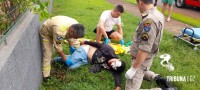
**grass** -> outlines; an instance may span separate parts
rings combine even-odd
[[[180,90],[196,90],[200,88],[199,83],[200,78],[199,75],[200,71],[198,70],[200,62],[199,63],[200,57],[199,59],[200,51],[194,51],[191,46],[180,41],[177,42],[173,39],[173,35],[170,33],[165,31],[163,37],[162,42],[160,47],[160,51],[157,56],[154,60],[151,70],[164,76],[195,76],[195,82],[173,82],[173,84],[177,86]],[[49,82],[45,83],[43,82],[39,90],[114,90],[114,81],[112,75],[107,71],[103,70],[102,72],[94,74],[87,72],[90,65],[86,65],[74,70],[70,70],[66,67],[61,64],[57,63],[52,66],[52,74],[53,78]],[[104,0],[54,0],[53,7],[53,15],[64,15],[69,16],[74,18],[85,26],[86,30],[86,34],[85,38],[95,39],[95,35],[92,30],[96,27],[99,17],[104,10],[112,9],[114,6],[108,3]],[[137,25],[140,19],[138,17],[132,16],[132,14],[126,12],[126,13],[122,15],[123,26],[124,34],[124,38],[126,42],[131,40]],[[160,65],[160,60],[158,56],[165,53],[169,53],[173,58],[169,61],[174,65],[175,69],[173,72],[168,71],[168,70]],[[130,68],[131,59],[130,55],[117,55],[126,62],[127,66],[126,71]],[[150,82],[144,81],[141,88],[146,89],[156,87],[155,82]],[[65,53],[69,54],[68,47],[67,44],[63,45]],[[124,90],[125,82],[124,71],[122,78],[123,78],[122,85],[123,90]],[[54,55],[57,56],[57,54]]]
[[[135,5],[137,4],[136,0],[125,0],[123,1],[131,3]]]
[[[173,12],[171,16],[172,19],[177,20],[190,25],[194,27],[198,27],[199,29],[200,25],[200,19],[195,18],[191,17],[188,16],[177,12]],[[136,0],[123,0],[130,3],[136,5]],[[168,11],[166,10],[167,11],[163,14],[166,16],[168,15]],[[162,11],[162,7],[158,7],[158,10],[161,11]]]

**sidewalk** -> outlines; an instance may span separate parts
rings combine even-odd
[[[183,28],[188,27],[192,27],[189,25],[176,20],[171,19],[171,21],[169,22],[165,22],[165,30],[166,30],[173,33],[175,35],[181,34],[180,33],[182,29]],[[114,5],[116,5],[120,4],[124,6],[125,10],[129,12],[135,16],[136,16],[140,17],[140,13],[137,7],[137,6],[134,5],[123,1],[124,0],[107,0],[108,2]]]
[[[193,18],[200,19],[200,9],[197,9],[196,7],[196,9],[191,6],[187,6],[186,8],[178,8],[174,5],[176,4],[174,2],[173,11],[173,12],[180,13]],[[157,6],[158,6],[162,8],[163,5],[162,0],[158,0]]]

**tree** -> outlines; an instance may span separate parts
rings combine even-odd
[[[42,20],[46,19],[50,17],[50,14],[48,12],[48,8],[50,1],[51,0],[42,0],[44,1],[40,0],[0,0],[0,37],[1,35],[6,33],[8,28],[13,25],[17,18],[27,10],[29,10],[35,14],[38,14],[39,16],[40,21],[44,21]]]

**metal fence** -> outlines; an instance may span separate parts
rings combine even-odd
[[[23,2],[19,2],[19,0],[0,0],[0,45],[5,41],[6,44],[6,39],[9,34],[11,31],[10,27],[11,28],[14,25],[21,15],[25,12],[27,7],[26,7],[24,3],[26,3],[25,0]]]

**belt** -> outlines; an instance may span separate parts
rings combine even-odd
[[[94,64],[95,64],[95,63],[97,59],[98,53],[98,48],[94,53],[92,57],[91,63]]]
[[[92,64],[101,64],[106,62],[107,61],[101,62],[99,62],[99,58],[103,56],[101,51],[98,49],[97,49],[93,55],[92,58]]]

